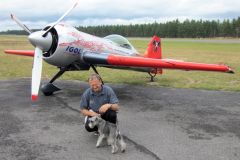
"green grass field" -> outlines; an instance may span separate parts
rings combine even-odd
[[[163,58],[167,58],[204,63],[223,63],[232,67],[236,74],[231,74],[212,72],[191,71],[171,70],[164,70],[164,74],[156,77],[154,82],[149,82],[149,76],[147,73],[143,73],[132,71],[120,70],[116,70],[104,68],[97,68],[106,83],[123,83],[145,85],[163,86],[167,87],[186,88],[193,88],[215,90],[240,91],[240,43],[229,43],[226,39],[226,43],[218,43],[213,40],[213,42],[199,42],[167,40],[163,39],[162,41],[163,53]],[[32,58],[28,57],[3,54],[3,50],[8,49],[34,49],[29,43],[26,36],[8,36],[0,36],[0,79],[14,79],[24,77],[31,77]],[[79,71],[67,72],[60,79],[86,81],[89,74],[93,72],[92,70],[88,71]],[[150,38],[129,38],[130,41],[139,52],[143,53],[147,47]],[[43,79],[50,79],[58,71],[57,68],[44,63],[43,71],[42,75]]]

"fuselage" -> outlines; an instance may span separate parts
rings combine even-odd
[[[55,48],[52,54],[47,56],[44,56],[44,60],[48,63],[59,67],[64,67],[70,64],[75,61],[79,60],[80,56],[86,52],[101,54],[113,54],[130,56],[134,56],[138,55],[138,53],[128,41],[128,45],[130,45],[130,48],[126,48],[106,37],[107,38],[102,38],[98,37],[85,33],[79,31],[73,27],[69,25],[63,24],[59,24],[54,27],[54,29],[58,39],[56,43],[57,43]]]

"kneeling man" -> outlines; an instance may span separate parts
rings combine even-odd
[[[88,120],[90,117],[98,115],[105,120],[111,123],[112,123],[116,124],[117,120],[117,111],[119,110],[119,106],[118,104],[119,102],[117,97],[113,90],[109,86],[103,85],[101,77],[97,74],[91,74],[88,80],[90,87],[83,94],[80,103],[80,110],[82,114],[86,116],[85,121],[85,126],[86,130],[90,132],[96,131],[99,129],[95,127],[95,128],[91,129],[88,125]]]

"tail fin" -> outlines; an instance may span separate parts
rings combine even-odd
[[[144,57],[148,58],[161,59],[162,57],[162,52],[161,43],[161,39],[157,36],[153,36],[153,37],[150,42],[149,41],[148,47],[144,55]]]
[[[148,45],[148,47],[144,55],[144,57],[149,58],[158,59],[162,59],[162,54],[161,39],[159,37],[155,35],[155,37],[154,35]],[[149,73],[154,74],[163,74],[163,70],[160,68],[155,68]]]

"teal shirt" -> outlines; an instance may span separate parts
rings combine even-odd
[[[91,88],[87,89],[83,94],[80,103],[80,109],[85,109],[90,110],[90,109],[94,111],[94,112],[98,112],[100,107],[105,104],[109,104],[107,103],[114,104],[119,103],[118,98],[117,99],[116,95],[113,90],[109,86],[103,85],[102,88],[101,92],[97,92],[97,93],[93,91],[92,90]]]

